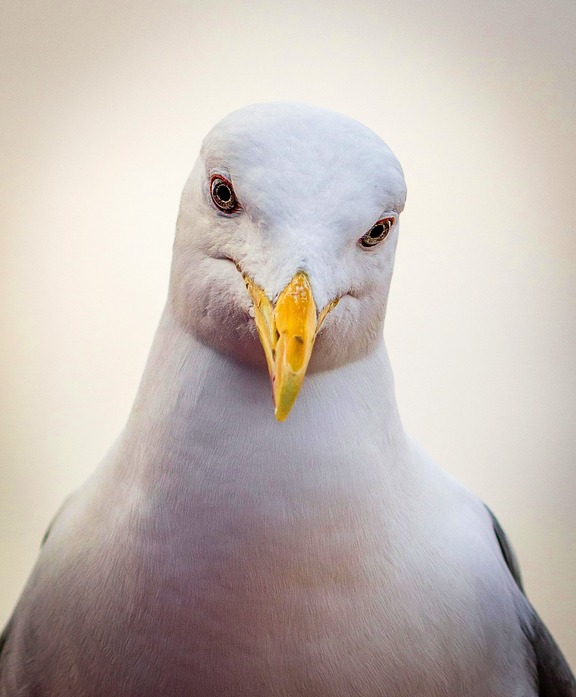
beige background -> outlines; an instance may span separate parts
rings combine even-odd
[[[531,598],[575,666],[576,660],[575,358],[576,4],[570,0],[487,0],[483,2],[395,0],[261,2],[232,0],[143,2],[37,0],[1,3],[0,128],[2,162],[0,303],[1,307],[0,623],[7,617],[34,561],[44,528],[66,493],[86,478],[124,423],[165,297],[174,224],[180,191],[206,130],[230,110],[255,101],[294,99],[335,108],[365,122],[384,137],[404,164],[409,190],[386,329],[405,425],[446,468],[474,489],[493,507],[516,545]]]

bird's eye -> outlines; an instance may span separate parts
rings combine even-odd
[[[380,220],[366,233],[358,240],[359,243],[362,247],[369,248],[373,247],[385,239],[394,223],[394,217],[388,217]]]
[[[233,189],[231,182],[220,175],[215,175],[211,177],[210,190],[212,200],[216,207],[223,212],[230,213],[237,211],[240,207]]]

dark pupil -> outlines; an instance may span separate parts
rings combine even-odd
[[[380,237],[384,231],[384,227],[382,224],[378,224],[372,228],[369,234],[370,237],[374,239]]]
[[[216,195],[221,201],[226,202],[230,201],[231,197],[231,190],[227,185],[223,184],[219,184],[216,188]]]

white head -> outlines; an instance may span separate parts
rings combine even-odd
[[[366,126],[337,113],[301,104],[273,103],[253,105],[232,113],[215,126],[204,140],[199,158],[185,186],[177,225],[170,293],[175,316],[183,328],[233,359],[265,369],[262,326],[259,339],[254,317],[275,311],[273,306],[298,272],[304,273],[313,314],[317,316],[333,301],[340,300],[321,323],[308,371],[331,369],[364,356],[382,340],[382,330],[398,233],[398,219],[405,203],[406,189],[401,166],[386,144]],[[311,352],[316,328],[314,324],[307,339]],[[300,316],[298,333],[306,332]],[[257,310],[261,300],[269,306]]]

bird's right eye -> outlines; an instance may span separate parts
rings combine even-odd
[[[213,203],[218,209],[226,213],[232,213],[239,210],[240,206],[233,189],[231,182],[221,175],[213,175],[210,182],[210,192]]]

